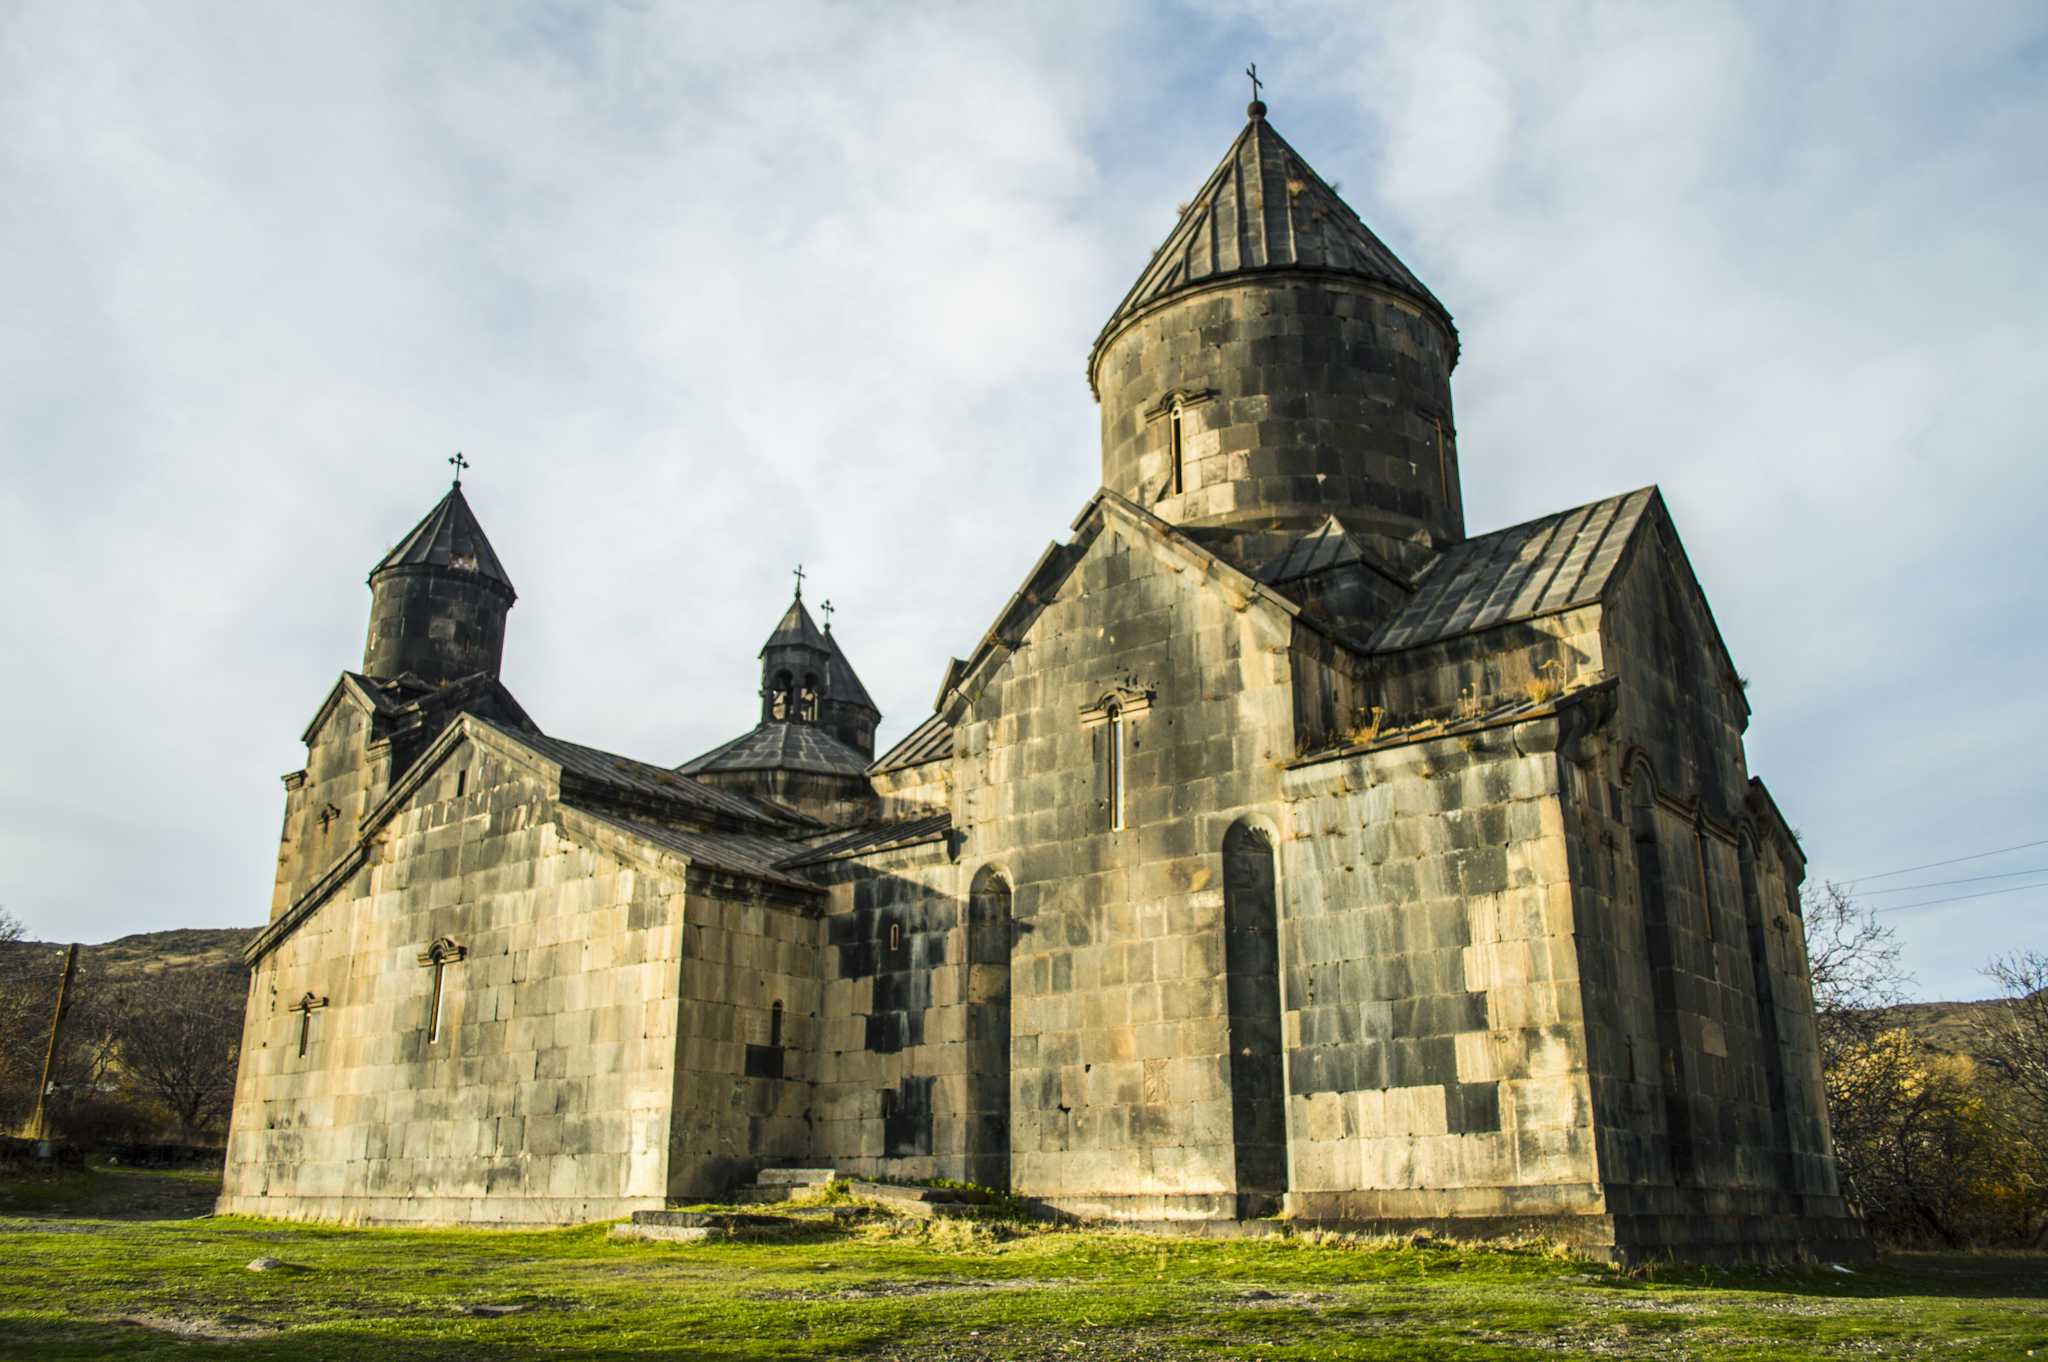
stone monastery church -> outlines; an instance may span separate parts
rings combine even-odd
[[[580,1223],[727,1193],[765,1168],[829,1166],[848,1176],[973,1179],[1063,1215],[1145,1223],[1263,1218],[1475,1234],[1539,1231],[1609,1257],[1856,1251],[1864,1234],[1841,1200],[1822,1091],[1800,909],[1803,853],[1744,754],[1745,692],[1659,492],[1650,486],[1478,536],[1466,532],[1450,383],[1460,344],[1449,313],[1251,104],[1248,123],[1100,332],[1087,367],[1101,414],[1102,483],[964,654],[944,666],[931,714],[878,756],[878,713],[841,640],[794,599],[762,645],[759,723],[681,765],[603,752],[554,735],[521,707],[499,670],[513,584],[458,484],[376,566],[362,669],[342,673],[305,728],[306,768],[290,774],[271,921],[248,951],[254,969],[221,1211],[385,1223]]]

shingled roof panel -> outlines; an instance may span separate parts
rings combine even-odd
[[[684,778],[669,769],[542,734],[517,731],[495,721],[478,718],[480,722],[562,768],[565,773],[628,794],[689,806],[708,813],[769,825],[786,824],[789,820],[755,801]]]
[[[1418,578],[1416,595],[1375,633],[1370,650],[1381,653],[1421,645],[1597,600],[1620,560],[1626,544],[1656,496],[1655,488],[1645,488],[1463,541],[1449,549]]]
[[[869,768],[871,774],[881,774],[912,767],[950,757],[953,750],[953,729],[940,714],[934,713],[920,724],[890,749]]]
[[[708,772],[790,770],[855,776],[865,774],[867,758],[816,724],[784,721],[766,721],[747,733],[675,768],[680,774],[693,775]]]
[[[917,818],[867,825],[838,838],[785,859],[779,863],[785,869],[816,864],[858,855],[939,840],[951,829],[950,812],[940,812]]]

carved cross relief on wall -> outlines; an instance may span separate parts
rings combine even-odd
[[[428,1043],[437,1042],[441,1036],[446,966],[466,958],[466,948],[447,937],[438,939],[424,952],[417,957],[417,963],[432,968],[431,989],[428,1018]]]

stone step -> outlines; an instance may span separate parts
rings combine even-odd
[[[771,1168],[760,1170],[755,1177],[756,1184],[760,1186],[789,1185],[816,1186],[832,1182],[838,1178],[837,1170],[830,1168]]]
[[[959,1203],[966,1199],[955,1189],[912,1186],[855,1179],[847,1182],[848,1191],[854,1196],[877,1200],[928,1204]]]

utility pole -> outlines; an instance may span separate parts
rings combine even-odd
[[[46,1104],[52,1073],[57,1055],[62,1024],[68,1003],[68,995],[75,973],[78,945],[74,943],[69,946],[52,1016],[49,1040],[33,1110],[27,1129],[27,1138],[41,1140],[46,1138]]]

